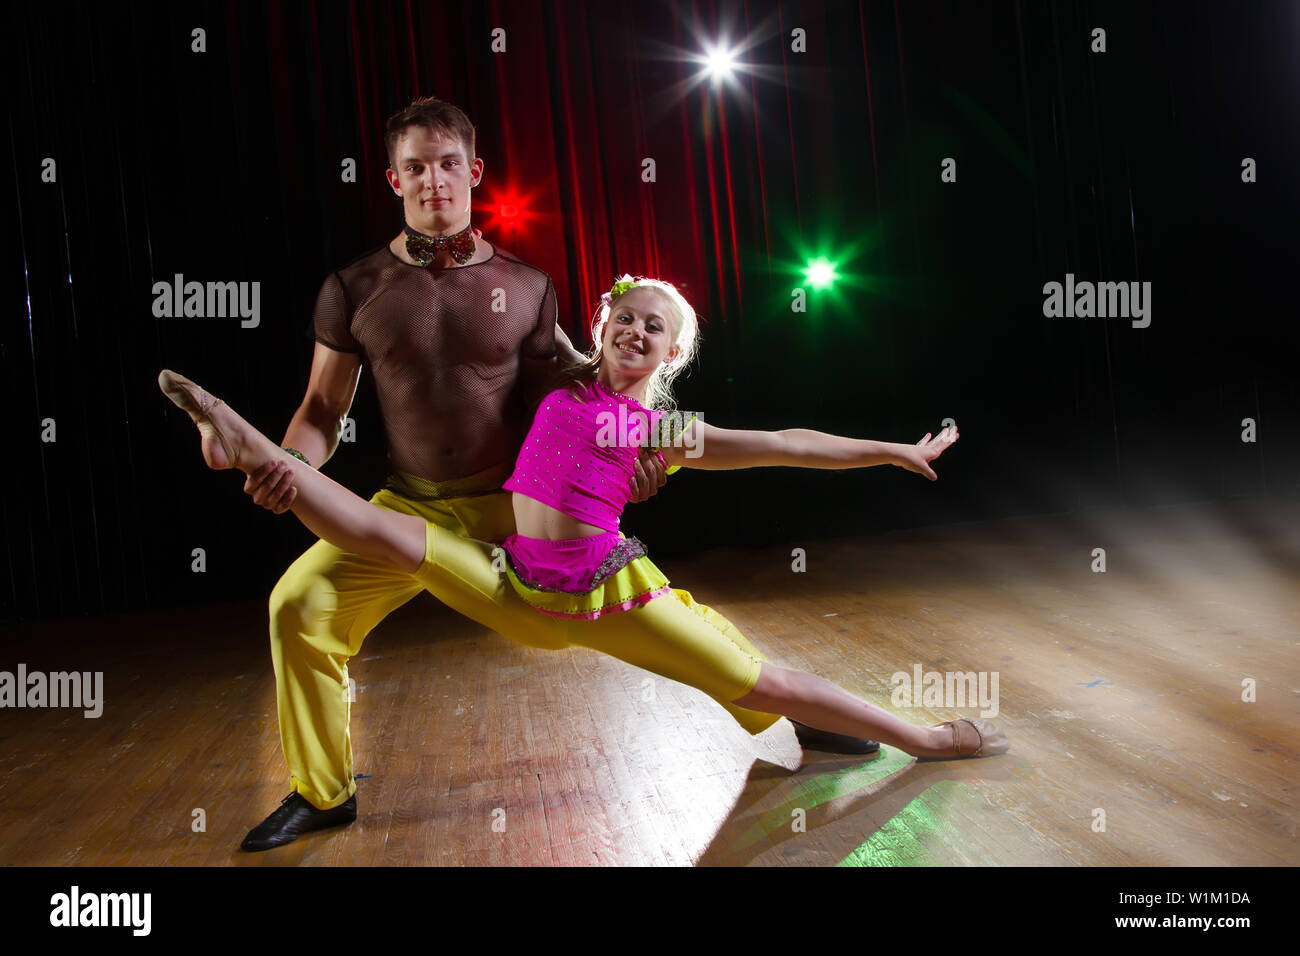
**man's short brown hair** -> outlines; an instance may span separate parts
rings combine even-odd
[[[472,162],[476,155],[476,131],[464,112],[454,105],[433,97],[424,97],[413,100],[410,105],[387,120],[384,141],[390,164],[395,166],[394,157],[399,140],[409,126],[422,126],[431,132],[444,135],[463,144],[467,151],[467,159]]]

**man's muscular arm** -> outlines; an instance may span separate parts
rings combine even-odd
[[[557,324],[555,328],[555,336],[556,350],[559,357],[559,367],[563,368],[575,364],[581,364],[587,362],[587,356],[575,349],[562,328]]]
[[[361,355],[338,351],[318,342],[315,347],[307,391],[286,432],[282,445],[300,450],[317,469],[331,457],[338,445],[343,420],[349,411],[357,390],[361,368]]]
[[[544,396],[558,373],[572,365],[584,363],[587,358],[575,350],[557,320],[557,307],[554,289],[549,280],[539,307],[537,324],[520,346],[520,373],[525,403],[530,407],[537,405]]]
[[[342,422],[350,408],[355,395],[361,368],[361,357],[357,354],[337,351],[317,342],[315,349],[308,387],[304,398],[287,429],[281,446],[298,450],[317,468],[331,457],[338,445]],[[248,476],[244,489],[259,505],[278,514],[288,509],[296,496],[290,469],[283,462],[271,461]]]

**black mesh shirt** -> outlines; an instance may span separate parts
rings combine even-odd
[[[403,262],[385,245],[328,276],[320,290],[314,316],[314,337],[330,349],[362,355],[363,368],[372,374],[387,437],[390,468],[437,482],[463,477],[514,459],[527,431],[525,391],[554,370],[556,359],[556,297],[548,275],[498,248],[483,262],[452,268],[420,267]]]

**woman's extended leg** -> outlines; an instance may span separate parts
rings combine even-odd
[[[202,452],[208,466],[215,469],[236,468],[248,474],[272,458],[284,461],[292,468],[298,493],[291,510],[314,534],[347,552],[383,560],[404,571],[415,571],[425,562],[427,524],[422,518],[376,507],[281,449],[222,401],[217,399],[183,376],[165,369],[159,376],[159,385],[168,398],[188,413],[200,430]]]
[[[941,724],[935,727],[922,727],[911,724],[875,705],[860,699],[828,680],[809,673],[790,670],[763,663],[754,690],[733,702],[739,706],[780,714],[822,730],[872,739],[895,746],[914,756],[936,758],[981,755],[1005,752],[1009,748],[1003,735],[992,725],[961,720]]]
[[[917,757],[947,758],[973,755],[982,745],[976,727],[963,721],[956,722],[959,747],[954,747],[952,724],[931,728],[915,726],[817,676],[781,668],[769,662],[725,617],[706,605],[698,604],[690,593],[674,587],[671,593],[651,600],[642,607],[604,615],[593,621],[574,621],[569,628],[568,642],[609,654],[641,668],[704,691],[729,709],[738,722],[753,734],[767,728],[780,714],[818,729],[889,744]],[[986,735],[981,755],[1002,752],[1006,739],[993,727],[981,724]]]

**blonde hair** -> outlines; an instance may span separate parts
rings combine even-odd
[[[647,385],[645,408],[674,411],[676,403],[671,384],[694,359],[700,339],[698,318],[694,309],[671,283],[657,279],[624,275],[617,280],[612,290],[602,295],[601,302],[593,316],[591,330],[593,345],[586,362],[572,367],[563,373],[560,387],[566,385],[576,393],[578,385],[589,385],[596,380],[603,361],[603,336],[610,317],[620,299],[633,289],[651,289],[659,294],[669,302],[677,330],[669,349],[675,345],[678,351],[675,357],[660,364],[652,374]]]

